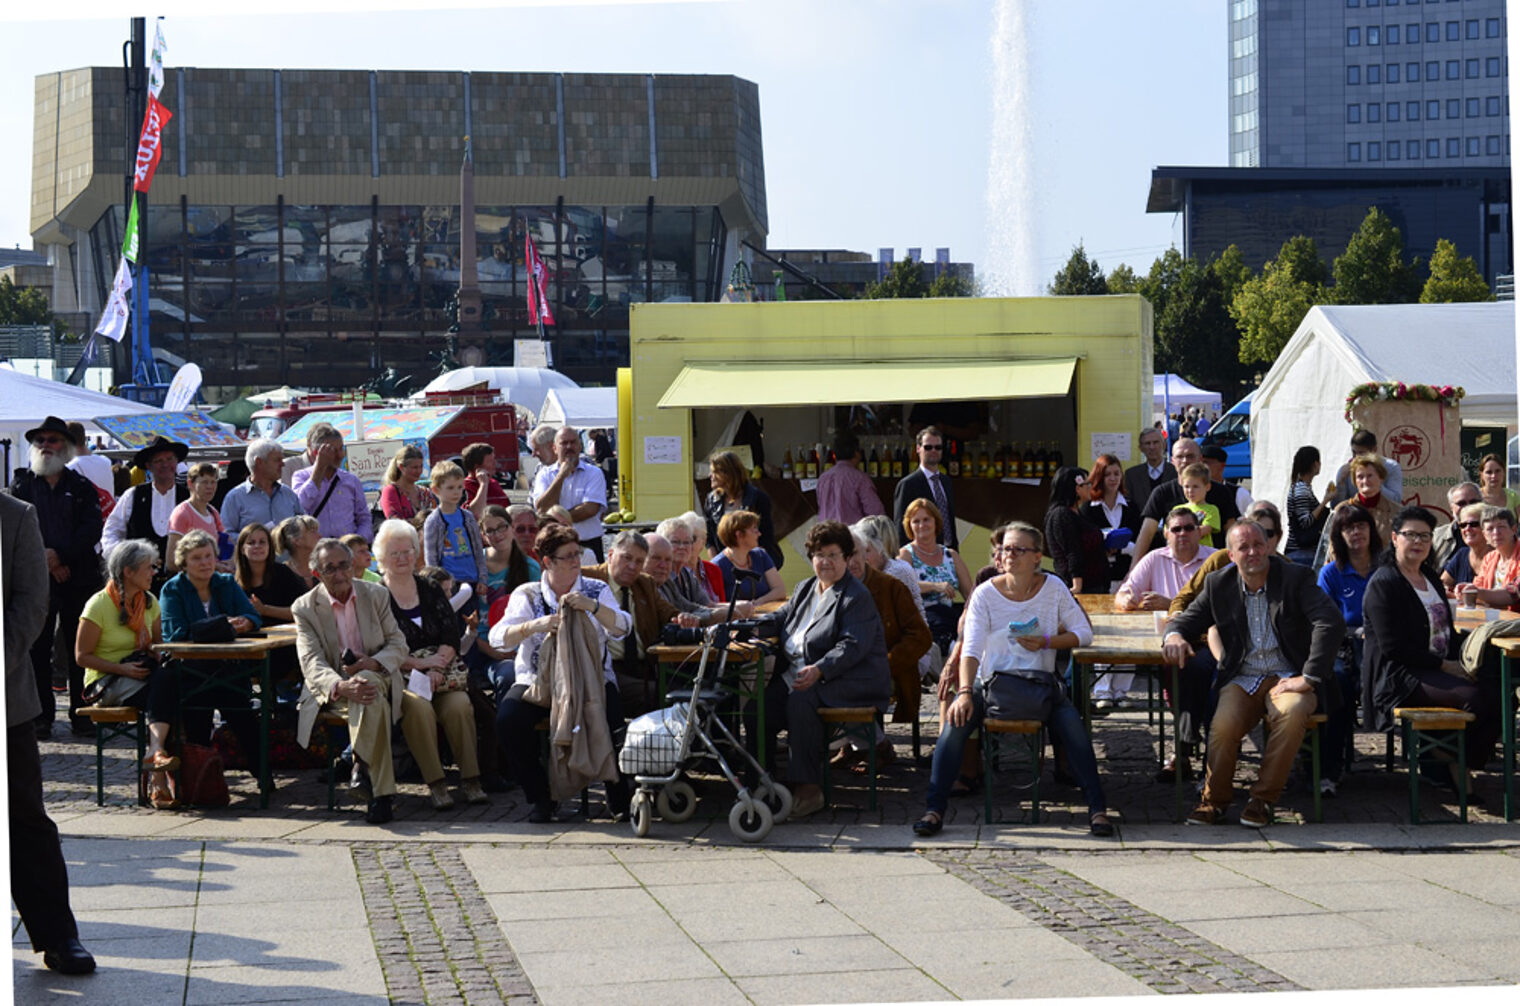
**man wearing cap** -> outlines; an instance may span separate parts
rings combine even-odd
[[[149,473],[149,480],[121,494],[106,523],[101,541],[103,555],[107,558],[118,543],[128,539],[141,539],[153,542],[159,553],[159,561],[164,570],[155,576],[153,589],[156,593],[168,577],[166,555],[170,516],[175,507],[189,498],[188,488],[176,482],[177,467],[189,454],[189,446],[158,436],[134,455],[133,464]]]
[[[67,427],[63,420],[49,415],[42,425],[25,433],[29,446],[29,468],[18,471],[11,485],[11,494],[35,507],[42,534],[50,587],[48,612],[40,633],[31,644],[31,662],[41,709],[35,721],[38,739],[49,738],[56,711],[51,681],[56,638],[60,633],[67,637],[63,659],[67,661],[71,718],[75,733],[87,734],[93,724],[74,713],[82,704],[83,670],[73,661],[73,631],[86,602],[104,583],[98,548],[102,524],[98,493],[89,479],[66,466],[76,453]]]
[[[1254,501],[1248,490],[1238,484],[1227,482],[1224,477],[1224,469],[1228,459],[1226,449],[1216,444],[1212,444],[1201,447],[1202,462],[1209,468],[1212,485],[1234,488],[1237,511],[1244,514]]]

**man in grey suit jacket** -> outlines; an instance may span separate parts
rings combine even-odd
[[[1346,628],[1339,607],[1317,586],[1314,569],[1287,562],[1271,552],[1260,524],[1243,518],[1230,531],[1227,538],[1232,565],[1209,575],[1201,593],[1167,624],[1163,645],[1166,662],[1182,666],[1194,654],[1187,640],[1204,636],[1212,625],[1219,628],[1224,650],[1214,680],[1221,682],[1208,745],[1208,769],[1202,801],[1187,819],[1190,824],[1220,824],[1233,797],[1233,777],[1241,738],[1264,718],[1270,731],[1257,780],[1239,822],[1256,829],[1271,823],[1272,804],[1279,797],[1304,736],[1309,716],[1318,710],[1333,714],[1341,700],[1332,667]]]
[[[298,705],[297,741],[306,746],[320,705],[335,705],[347,712],[351,742],[357,760],[368,770],[367,821],[383,824],[393,818],[393,797],[396,791],[390,745],[391,727],[403,717],[404,684],[398,669],[410,651],[391,610],[389,591],[382,585],[353,579],[351,552],[340,540],[329,538],[317,542],[310,564],[321,583],[292,604],[292,615],[297,628],[297,653],[305,684]],[[356,789],[365,789],[363,770],[356,765]]]
[[[1177,479],[1176,468],[1166,459],[1166,441],[1161,429],[1150,428],[1142,431],[1138,439],[1144,461],[1125,470],[1123,488],[1125,497],[1139,511],[1143,511],[1151,493],[1157,486]]]
[[[34,723],[41,709],[29,650],[48,616],[50,601],[48,569],[36,511],[30,504],[0,493],[0,576],[3,580],[5,676],[7,725],[10,874],[13,900],[35,951],[42,951],[46,967],[67,974],[85,974],[95,970],[95,961],[79,941],[77,924],[69,904],[68,877],[57,828],[45,811],[37,736]]]

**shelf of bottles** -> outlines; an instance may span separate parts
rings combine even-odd
[[[943,465],[949,478],[994,480],[1011,479],[1042,481],[1050,479],[1065,462],[1058,441],[1020,441],[998,442],[989,440],[967,441],[947,438]],[[884,437],[862,439],[863,469],[872,479],[900,479],[914,470],[918,463],[912,443]],[[815,479],[837,462],[834,452],[823,443],[788,446],[780,461],[780,477],[785,480]]]

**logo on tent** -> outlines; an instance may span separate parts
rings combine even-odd
[[[1395,461],[1407,472],[1417,470],[1423,465],[1430,455],[1430,441],[1428,435],[1417,427],[1406,425],[1395,427],[1385,437],[1383,443],[1383,454]]]

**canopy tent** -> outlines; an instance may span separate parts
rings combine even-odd
[[[1467,392],[1459,407],[1464,423],[1512,427],[1516,424],[1516,355],[1514,302],[1472,304],[1324,306],[1312,307],[1263,379],[1253,401],[1251,418],[1253,493],[1284,505],[1293,455],[1299,446],[1312,445],[1319,448],[1326,477],[1348,456],[1350,428],[1344,418],[1345,398],[1357,384],[1379,381],[1461,386]]]
[[[1195,406],[1218,413],[1223,410],[1221,393],[1198,388],[1176,374],[1154,374],[1153,379],[1153,412],[1158,416],[1175,414],[1180,407]]]
[[[603,428],[615,431],[618,423],[618,396],[616,387],[601,387],[597,388],[551,389],[547,392],[539,418],[540,422],[561,425],[570,425],[579,429],[592,428]]]
[[[158,408],[60,382],[30,376],[10,369],[0,368],[0,438],[12,440],[12,463],[15,464],[17,445],[24,445],[24,431],[39,425],[49,414],[67,421],[80,421],[89,433],[104,432],[93,420],[98,416],[163,414]]]
[[[422,402],[425,393],[460,390],[483,383],[493,390],[501,393],[507,400],[528,410],[536,417],[542,413],[547,392],[552,389],[577,389],[580,385],[562,373],[544,368],[512,367],[462,367],[442,374],[434,378],[422,391],[410,396],[414,402]]]
[[[246,429],[249,425],[253,414],[262,409],[276,405],[287,404],[295,398],[310,393],[304,390],[285,386],[268,391],[249,393],[219,407],[210,414],[219,422],[229,423],[240,429]]]

